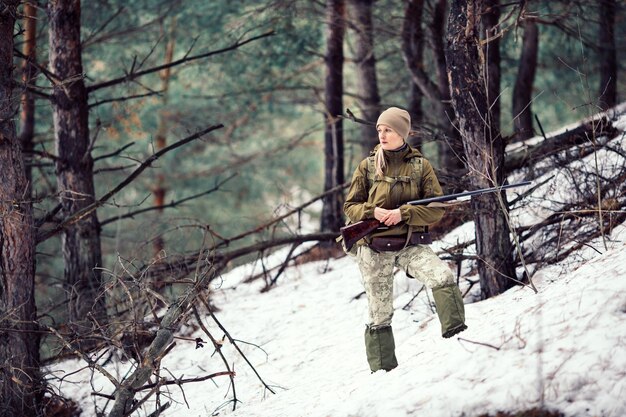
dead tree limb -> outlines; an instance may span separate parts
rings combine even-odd
[[[64,346],[66,348],[76,356],[81,359],[85,361],[90,368],[98,370],[101,374],[107,378],[115,387],[119,387],[119,381],[103,367],[99,365],[97,361],[91,359],[90,355],[80,350],[74,346],[62,335],[58,331],[52,327],[48,326],[44,326],[51,334],[55,335],[58,339]]]
[[[173,303],[169,305],[168,309],[160,323],[156,335],[152,341],[143,359],[132,373],[119,384],[115,392],[115,401],[108,417],[125,417],[130,410],[134,408],[133,401],[136,392],[141,389],[158,367],[162,358],[170,348],[174,338],[174,333],[187,316],[187,312],[195,299],[206,287],[215,273],[211,260],[204,252],[204,243],[198,254],[194,284],[188,287],[185,293]]]
[[[161,210],[167,208],[173,208],[178,206],[186,202],[212,193],[218,190],[224,184],[237,175],[235,173],[229,177],[225,179],[216,184],[213,188],[178,200],[174,200],[167,204],[161,205],[156,205],[136,210],[131,212],[106,219],[100,222],[101,227],[112,222],[128,218],[133,218],[133,217],[143,213],[155,210]]]
[[[219,354],[229,374],[230,381],[233,392],[233,411],[235,411],[238,400],[237,399],[234,377],[235,377],[235,372],[231,368],[226,358],[221,350],[222,344],[215,339],[206,327],[203,322],[196,307],[193,305],[193,313],[195,317],[198,324],[204,333],[208,336],[212,343],[216,352]]]
[[[122,102],[135,99],[143,98],[155,95],[160,95],[163,93],[160,91],[152,91],[142,94],[138,94],[126,96],[109,98],[93,102],[88,105],[88,108],[92,108],[104,104],[116,102]]]
[[[221,371],[215,373],[199,377],[189,378],[184,378],[169,380],[165,380],[154,383],[147,384],[137,389],[137,391],[151,389],[162,386],[169,385],[181,385],[186,383],[201,382],[220,376],[229,376],[234,377],[235,373],[232,371]]]
[[[262,277],[266,277],[267,273],[274,271],[274,270],[278,270],[283,268],[284,263],[282,264],[274,266],[265,271],[249,276],[243,283],[250,283]],[[301,258],[306,258],[316,246],[314,245],[292,256],[288,259],[297,263],[306,263],[306,259],[304,262],[301,261]]]
[[[317,131],[312,129],[301,134],[285,143],[280,144],[275,147],[267,148],[264,150],[245,155],[238,155],[233,152],[231,154],[231,159],[225,160],[218,166],[204,170],[194,171],[181,175],[176,176],[177,179],[186,179],[202,177],[213,177],[224,174],[226,172],[245,165],[251,161],[269,158],[275,155],[283,154],[297,147],[304,139]]]
[[[284,271],[288,265],[291,259],[294,252],[301,243],[294,243],[291,247],[287,255],[285,261],[281,265],[279,270],[276,274],[274,278],[266,285],[267,286],[260,291],[262,292],[266,292],[273,287],[276,283],[278,279]]]
[[[269,228],[290,216],[301,211],[306,207],[329,194],[339,191],[348,186],[349,182],[330,189],[288,212],[237,236],[230,238],[218,237],[221,241],[212,246],[207,250],[211,255],[217,273],[221,272],[227,265],[231,261],[242,256],[280,246],[311,241],[332,241],[338,236],[336,232],[325,232],[302,235],[294,235],[263,241],[227,252],[215,252],[221,248],[227,246],[231,243]],[[168,274],[182,277],[192,272],[196,264],[195,256],[182,256],[162,259],[158,266],[150,266],[152,275]]]
[[[259,380],[264,386],[268,390],[273,394],[275,394],[275,392],[261,377],[255,368],[243,352],[239,347],[236,342],[225,328],[217,318],[213,312],[213,308],[212,308],[203,294],[199,294],[199,298],[206,308],[207,312],[218,326],[224,333],[230,342],[235,348],[250,367],[253,371]]]
[[[548,138],[535,145],[515,151],[507,155],[505,166],[507,172],[512,172],[523,167],[536,164],[537,162],[570,148],[586,143],[590,142],[592,138],[603,136],[612,138],[622,132],[614,126],[613,120],[604,117],[598,120],[585,122],[575,128]]]
[[[297,243],[301,243],[311,241],[332,241],[339,235],[334,232],[320,232],[304,235],[294,235],[268,240],[261,241],[250,245],[227,252],[214,252],[210,249],[209,251],[216,273],[220,272],[227,266],[230,261],[241,257],[250,254],[281,246]],[[193,271],[196,265],[196,259],[192,256],[182,256],[176,258],[166,259],[162,259],[159,265],[151,266],[151,271],[152,275],[167,274],[171,275],[175,273],[179,276],[183,276],[187,275]]]
[[[230,238],[224,240],[210,249],[217,249],[224,246],[228,246],[232,242],[242,239],[245,237],[258,233],[278,223],[288,217],[303,210],[303,209],[317,201],[329,195],[337,192],[349,186],[349,182],[346,182],[330,189],[282,215],[275,218],[270,221],[260,225],[253,229]],[[336,233],[334,233],[335,237]]]
[[[219,124],[204,129],[158,151],[142,162],[130,175],[102,197],[93,203],[70,215],[65,219],[50,230],[49,231],[41,232],[37,235],[37,244],[42,242],[57,234],[69,226],[76,223],[105,203],[113,196],[135,180],[145,169],[149,167],[157,160],[166,153],[201,137],[212,131],[223,127],[223,125]]]
[[[129,143],[110,153],[104,154],[97,157],[94,157],[94,162],[103,159],[119,155],[122,152],[135,144],[135,142],[134,141]]]
[[[496,350],[500,350],[502,346],[494,346],[494,345],[482,342],[474,341],[460,337],[457,337],[457,340],[460,342],[464,341],[470,343],[474,344],[488,347]]]
[[[157,66],[144,70],[130,73],[122,77],[89,86],[87,89],[88,94],[94,91],[130,81],[145,75],[156,72],[182,64],[204,58],[234,50],[244,45],[257,40],[274,35],[275,33],[273,30],[241,41],[238,41],[227,47],[201,54],[192,56],[186,56],[178,60],[173,61],[170,63]]]

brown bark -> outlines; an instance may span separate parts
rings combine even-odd
[[[162,102],[164,108],[160,111],[158,124],[155,141],[155,148],[158,151],[166,147],[167,143],[167,117],[166,110],[168,102],[168,94],[172,67],[168,66],[160,72],[160,76],[162,84]],[[165,196],[167,191],[165,187],[165,175],[162,173],[157,173],[155,180],[155,184],[153,189],[154,203],[156,207],[162,207],[165,203]],[[169,36],[166,46],[164,64],[169,65],[173,61],[175,38],[176,18],[172,20]],[[162,236],[158,236],[154,241],[153,248],[156,257],[164,248],[165,243]],[[158,213],[159,218],[163,210],[159,208]]]
[[[34,299],[35,247],[34,225],[31,205],[27,196],[28,187],[20,148],[13,119],[17,109],[12,90],[13,50],[14,45],[13,34],[18,1],[4,1],[0,16],[0,68],[0,399],[0,415],[35,416],[41,412],[41,379],[39,371],[39,338],[36,332],[36,307]]]
[[[422,21],[424,8],[423,1],[412,0],[406,3],[401,36],[402,42],[403,57],[408,68],[415,67],[412,73],[424,73],[423,53],[424,51],[424,35],[422,27]],[[408,110],[411,117],[412,125],[417,126],[421,124],[423,119],[422,102],[423,92],[412,77],[411,82]],[[416,138],[412,145],[421,146],[421,138]]]
[[[514,124],[515,140],[523,140],[531,137],[534,135],[531,104],[533,87],[535,77],[538,55],[538,28],[535,22],[527,20],[523,25],[524,30],[521,57],[519,61],[518,72],[514,88],[512,102],[512,113]]]
[[[80,0],[59,0],[48,3],[49,27],[49,64],[52,72],[60,78],[54,86],[52,102],[56,153],[58,158],[55,163],[58,190],[65,217],[95,202],[95,194],[93,178],[93,160],[91,154],[88,121],[88,110],[87,93],[83,77],[80,36]],[[64,274],[66,287],[68,294],[68,321],[80,327],[79,331],[87,330],[90,316],[98,320],[106,317],[106,305],[101,286],[102,280],[99,268],[102,264],[99,224],[95,210],[85,216],[78,222],[67,227],[63,232],[62,245],[65,267]]]
[[[598,60],[600,65],[599,106],[604,110],[617,105],[617,60],[615,34],[615,16],[617,4],[615,0],[598,0],[600,12],[600,23],[599,28],[598,41],[600,52]]]
[[[483,49],[484,58],[486,65],[485,77],[486,81],[487,102],[489,109],[489,124],[492,129],[495,129],[493,134],[499,134],[500,130],[500,82],[501,76],[500,63],[501,59],[500,48],[499,26],[500,10],[499,0],[483,0],[483,11],[481,21],[482,25]]]
[[[448,67],[448,74],[451,84],[451,96],[463,142],[472,187],[476,189],[489,187],[502,184],[504,175],[504,140],[484,123],[488,118],[488,109],[484,78],[480,67],[478,30],[480,23],[480,14],[483,9],[481,0],[453,1],[449,17],[446,56]],[[511,286],[513,282],[506,277],[515,277],[515,272],[506,214],[506,196],[493,193],[472,199],[476,232],[476,243],[478,258],[478,268],[483,299],[500,293]],[[499,204],[499,195],[504,204]]]
[[[328,0],[326,6],[326,17],[328,24],[328,32],[325,59],[326,70],[325,89],[325,178],[324,191],[328,190],[344,183],[343,126],[340,116],[343,111],[343,64],[344,60],[343,45],[345,30],[345,2],[341,0]],[[338,192],[327,197],[323,200],[321,224],[321,231],[338,231],[342,225],[343,213],[343,192]]]
[[[435,104],[434,115],[442,135],[436,140],[439,152],[439,167],[441,172],[442,184],[447,192],[459,191],[463,186],[455,182],[464,176],[466,172],[462,159],[463,153],[463,146],[455,125],[455,114],[450,101],[450,86],[446,69],[445,42],[444,44],[446,22],[447,0],[437,0],[434,6],[432,19],[428,27],[431,33],[432,45],[432,50],[434,58],[435,80],[430,79],[425,69],[424,64],[414,44],[416,40],[411,38],[419,35],[418,23],[416,20],[420,14],[421,1],[411,0],[406,5],[402,35],[402,47],[403,57],[414,83],[419,87],[423,95]]]
[[[23,89],[21,100],[20,131],[19,141],[22,147],[23,156],[25,160],[25,172],[28,185],[28,195],[31,196],[32,184],[32,176],[31,163],[33,148],[33,142],[35,122],[35,102],[34,95],[27,89]],[[26,2],[23,7],[24,23],[24,35],[22,52],[25,58],[22,65],[22,81],[25,85],[29,85],[33,83],[36,72],[35,66],[29,63],[37,63],[36,50],[36,29],[37,9],[32,3]]]
[[[376,74],[376,59],[374,53],[374,39],[372,17],[372,10],[373,0],[350,0],[353,17],[353,23],[356,29],[355,61],[356,65],[357,81],[359,93],[362,116],[365,120],[377,120],[379,114],[381,110],[381,106]],[[361,155],[365,158],[378,142],[377,136],[375,132],[370,126],[360,125],[361,131]]]

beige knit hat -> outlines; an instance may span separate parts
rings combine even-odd
[[[381,123],[390,127],[397,133],[406,140],[410,131],[411,122],[410,115],[407,111],[396,107],[391,107],[381,113],[377,121],[376,125],[377,129]]]

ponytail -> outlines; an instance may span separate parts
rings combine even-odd
[[[384,151],[382,147],[383,146],[379,146],[374,156],[375,162],[375,170],[376,174],[383,178],[384,174],[384,171],[386,167],[386,164],[384,156]]]

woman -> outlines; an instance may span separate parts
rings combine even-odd
[[[365,339],[367,357],[372,373],[383,368],[388,371],[396,367],[395,346],[391,325],[393,313],[393,267],[402,268],[410,278],[415,278],[431,289],[442,328],[442,335],[447,338],[465,330],[463,301],[452,272],[427,244],[431,242],[426,227],[440,220],[445,210],[441,208],[403,204],[408,201],[442,195],[442,191],[432,167],[419,151],[405,143],[410,130],[410,116],[408,112],[396,107],[391,107],[380,114],[376,125],[379,143],[369,157],[361,161],[353,176],[344,211],[351,223],[374,217],[381,222],[381,227],[357,243],[355,253],[368,299],[369,321],[366,326]]]

